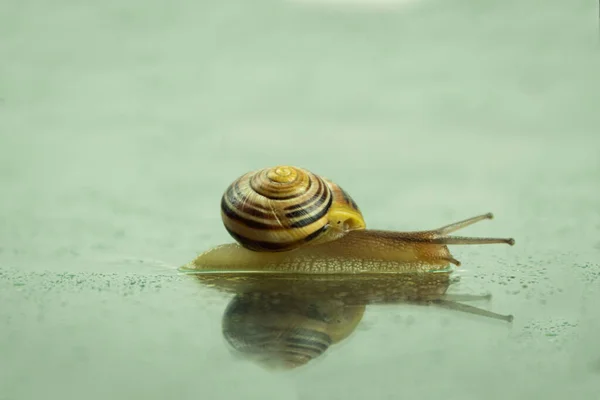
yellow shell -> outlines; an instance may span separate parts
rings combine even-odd
[[[221,198],[221,215],[225,228],[236,241],[249,250],[268,252],[276,252],[292,250],[310,242],[310,244],[322,243],[336,239],[349,230],[365,229],[366,225],[361,212],[352,198],[339,186],[327,179],[318,176],[307,170],[291,166],[276,166],[246,173],[234,181],[227,189]]]

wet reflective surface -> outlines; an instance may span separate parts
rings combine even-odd
[[[595,2],[496,2],[492,3],[413,1],[410,7],[345,8],[315,1],[201,2],[50,2],[34,0],[6,2],[0,17],[0,399],[295,399],[501,399],[564,398],[597,400],[600,384],[598,333],[600,329],[600,185],[598,16]],[[205,250],[232,240],[223,227],[218,211],[220,196],[233,179],[248,170],[284,163],[306,167],[341,184],[360,206],[369,228],[409,231],[427,229],[490,211],[496,219],[469,228],[469,236],[515,237],[516,246],[454,246],[449,249],[462,264],[449,277],[448,295],[491,295],[491,299],[455,302],[515,318],[510,322],[439,306],[385,301],[392,289],[376,302],[352,303],[349,313],[341,293],[373,296],[373,287],[350,286],[348,290],[331,289],[330,283],[279,282],[256,296],[240,294],[258,288],[244,279],[240,288],[203,280],[177,271]],[[268,368],[236,351],[231,343],[266,344],[247,333],[300,323],[327,334],[310,347],[312,361],[292,369]],[[224,335],[223,315],[232,315]],[[323,297],[310,292],[322,287]]]
[[[348,338],[358,326],[368,305],[379,304],[398,305],[406,304],[432,305],[510,322],[514,319],[512,315],[502,315],[456,302],[490,300],[490,295],[475,295],[445,294],[451,283],[450,272],[346,275],[302,275],[260,272],[252,274],[236,273],[201,273],[191,274],[201,282],[214,288],[235,294],[225,310],[222,320],[222,334],[236,354],[269,369],[290,369],[304,366],[327,351],[329,347]]]

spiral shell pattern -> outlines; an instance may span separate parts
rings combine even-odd
[[[321,235],[328,227],[328,211],[334,198],[330,185],[318,176],[304,169],[288,166],[277,166],[247,173],[233,182],[224,193],[221,203],[221,214],[226,229],[240,244],[249,249],[257,251],[284,251],[293,249]]]

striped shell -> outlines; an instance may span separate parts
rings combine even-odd
[[[288,166],[279,166],[250,172],[238,178],[226,189],[221,202],[221,213],[224,225],[227,230],[236,241],[248,249],[256,251],[288,251],[319,238],[319,243],[327,235],[335,231],[338,237],[344,231],[365,228],[365,223],[359,208],[351,197],[337,185],[304,169]]]

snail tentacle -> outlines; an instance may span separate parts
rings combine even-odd
[[[493,219],[493,213],[488,213],[480,215],[450,224],[434,230],[419,231],[411,232],[397,232],[397,236],[399,240],[420,243],[425,243],[445,245],[491,244],[505,244],[514,245],[516,241],[512,238],[469,237],[459,236],[447,236],[447,234],[462,229],[475,223],[487,219]]]
[[[447,236],[448,234],[464,228],[482,220],[495,218],[491,212],[490,212],[450,224],[442,227],[435,230],[437,236],[434,240],[434,243],[459,245],[472,244],[500,244],[504,243],[512,246],[515,242],[513,238],[479,238],[454,236]]]
[[[444,259],[453,264],[457,266],[460,266],[461,264],[461,262],[454,258],[450,256],[443,258]]]
[[[440,235],[446,235],[448,234],[464,228],[477,222],[481,221],[485,219],[493,219],[494,217],[492,213],[483,214],[460,221],[441,227],[436,230]]]
[[[481,244],[505,244],[514,245],[516,241],[512,238],[486,238],[470,237],[450,236],[442,237],[431,239],[431,243],[441,244],[448,245],[458,245]]]

